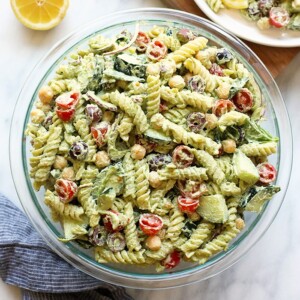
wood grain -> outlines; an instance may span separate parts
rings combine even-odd
[[[267,67],[273,76],[275,77],[282,72],[285,67],[289,64],[299,51],[300,47],[290,48],[284,48],[270,47],[257,44],[251,42],[245,41],[246,44],[254,51]],[[207,18],[204,14],[199,8],[193,0],[162,0],[168,7],[189,12],[198,15],[202,17]]]

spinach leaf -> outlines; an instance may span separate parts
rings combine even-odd
[[[254,142],[252,141],[263,142],[269,142],[271,141],[276,142],[278,141],[278,137],[275,137],[273,136],[259,125],[256,122],[249,120],[247,124],[245,126],[245,137],[248,142]]]

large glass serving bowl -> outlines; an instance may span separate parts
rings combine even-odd
[[[67,261],[84,272],[102,280],[124,286],[148,289],[174,287],[202,280],[215,275],[229,267],[241,258],[260,238],[266,231],[274,219],[283,201],[289,181],[292,161],[292,141],[290,124],[285,106],[279,91],[271,75],[254,53],[244,44],[239,40],[219,27],[208,21],[194,15],[173,10],[152,8],[124,11],[96,20],[70,35],[56,45],[52,49],[37,65],[27,80],[21,92],[16,105],[11,127],[10,140],[10,155],[11,167],[16,189],[24,209],[26,213],[37,230],[54,251]],[[30,139],[25,137],[24,133],[34,101],[37,99],[37,92],[53,75],[54,71],[67,55],[76,48],[86,46],[89,38],[97,32],[109,36],[119,33],[125,28],[133,32],[138,20],[143,31],[155,25],[166,25],[191,28],[210,40],[210,44],[229,48],[245,65],[253,74],[262,91],[266,105],[266,109],[264,126],[274,135],[279,136],[280,140],[277,154],[271,157],[271,161],[278,169],[277,185],[280,185],[282,190],[268,204],[260,214],[246,214],[246,227],[241,233],[231,244],[226,252],[222,252],[215,256],[203,265],[188,263],[182,263],[178,268],[162,273],[156,273],[153,267],[139,267],[128,265],[99,264],[94,259],[92,253],[71,242],[65,244],[56,239],[64,235],[60,224],[52,221],[48,209],[43,202],[43,189],[39,192],[34,192],[29,174]]]

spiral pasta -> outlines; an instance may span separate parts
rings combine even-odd
[[[176,143],[182,143],[186,145],[190,145],[196,148],[200,149],[204,149],[209,153],[214,155],[218,153],[220,146],[215,142],[209,138],[192,132],[187,131],[180,126],[171,122],[165,118],[160,114],[155,114],[151,119],[151,124],[153,127],[161,130],[172,137]]]
[[[239,147],[239,148],[242,152],[248,156],[268,156],[272,154],[276,153],[277,147],[276,143],[274,142],[266,142],[266,143],[259,144],[261,143],[253,143],[245,144]]]
[[[131,99],[127,97],[123,94],[120,94],[119,92],[115,92],[110,94],[110,100],[113,104],[118,106],[119,107],[133,119],[133,123],[136,127],[138,132],[142,133],[146,131],[147,130],[149,126],[147,122],[147,118],[140,106],[132,101]]]
[[[127,248],[131,251],[137,251],[141,250],[142,247],[139,241],[138,236],[133,214],[133,208],[131,203],[130,202],[125,205],[124,209],[124,213],[125,215],[128,219],[129,220],[127,225],[124,230],[125,234]]]
[[[171,211],[170,216],[170,222],[166,232],[165,238],[170,240],[173,242],[174,242],[178,239],[183,227],[184,227],[184,220],[185,218],[183,214],[179,209],[177,205],[174,205],[174,207]]]
[[[208,176],[215,182],[219,185],[224,181],[225,177],[225,175],[221,168],[218,165],[214,158],[208,153],[202,150],[192,150],[193,154],[194,154],[196,159],[202,166],[206,168]]]
[[[69,217],[76,220],[81,220],[84,214],[84,211],[82,207],[79,207],[72,204],[66,204],[62,203],[56,195],[49,190],[47,190],[46,189],[44,203],[48,206],[56,213],[60,216],[65,217]]]
[[[110,262],[126,264],[148,264],[152,262],[152,260],[147,259],[144,254],[145,250],[137,251],[129,251],[123,250],[119,252],[115,252],[115,253],[107,249],[98,247],[95,252],[95,257],[97,261],[101,263]]]
[[[148,83],[147,92],[147,117],[150,118],[155,114],[159,112],[160,102],[160,80],[159,76],[148,75],[147,80],[147,85]]]
[[[181,46],[179,49],[172,53],[172,54],[171,58],[177,63],[184,61],[188,58],[192,57],[194,55],[200,50],[205,48],[208,41],[206,38],[202,37],[198,37]]]
[[[212,231],[214,227],[214,224],[204,221],[202,222],[201,222],[193,232],[190,237],[180,248],[185,254],[188,258],[192,256],[193,255],[195,250],[199,248],[206,240],[211,234]]]
[[[135,174],[136,196],[136,200],[137,206],[141,209],[145,210],[149,210],[150,208],[150,194],[148,177],[149,175],[149,166],[144,158],[143,160],[141,160],[135,161]]]
[[[98,173],[97,169],[88,169],[83,172],[83,173],[78,192],[78,200],[79,202],[82,206],[84,210],[86,215],[90,218],[89,222],[91,227],[95,226],[99,223],[100,217],[95,201],[90,197],[91,195],[94,180],[96,179]]]

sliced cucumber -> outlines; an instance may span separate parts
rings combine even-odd
[[[159,144],[168,144],[172,142],[172,139],[168,136],[163,133],[153,129],[149,129],[144,132],[144,136],[148,139]]]
[[[259,213],[261,210],[264,204],[273,197],[273,195],[279,192],[280,191],[280,187],[272,185],[264,187],[257,187],[256,190],[257,191],[255,195],[250,199],[245,208],[246,211],[249,211]]]
[[[116,70],[130,76],[136,76],[142,78],[144,78],[146,74],[146,65],[144,65],[142,61],[135,56],[127,54],[122,54],[117,56],[114,65],[115,70]]]
[[[237,177],[246,182],[250,184],[254,184],[258,181],[259,177],[259,175],[258,171],[256,167],[251,160],[251,159],[246,156],[242,151],[238,150],[237,150],[233,156],[232,163],[233,161],[233,168],[235,173]]]
[[[225,199],[223,195],[217,194],[216,195],[202,196],[200,199],[199,206],[197,209],[197,211],[201,217],[202,217],[208,221],[214,223],[223,223],[227,221],[229,216],[228,210]]]
[[[117,106],[114,105],[108,102],[102,100],[100,97],[96,96],[94,92],[92,91],[88,91],[84,97],[88,100],[94,103],[99,106],[99,107],[107,110],[116,112],[118,110]]]

